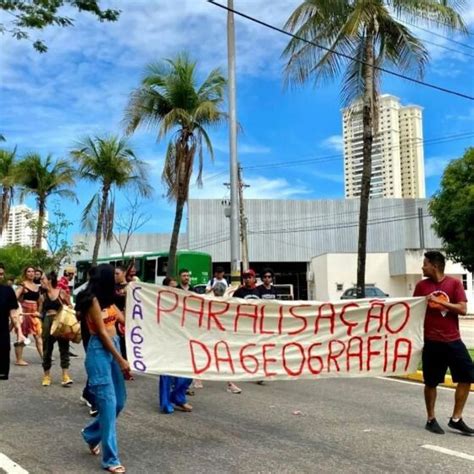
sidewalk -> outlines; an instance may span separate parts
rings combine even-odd
[[[398,377],[401,378],[406,379],[422,383],[423,381],[423,374],[420,370],[415,373],[404,376]],[[456,388],[456,384],[452,382],[452,378],[450,375],[446,375],[445,378],[445,383],[440,385],[445,387],[452,388]],[[471,384],[471,392],[474,392],[474,384]]]

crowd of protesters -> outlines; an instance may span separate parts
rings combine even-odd
[[[82,338],[86,354],[85,363],[87,379],[81,398],[90,408],[90,415],[95,418],[81,432],[91,454],[98,456],[102,453],[102,467],[109,472],[121,473],[126,471],[119,458],[116,428],[116,420],[126,403],[126,380],[132,379],[125,346],[125,326],[126,290],[129,282],[137,279],[133,263],[127,268],[101,264],[90,269],[88,281],[77,295],[75,305],[76,314],[81,324]],[[449,364],[455,382],[459,382],[456,391],[454,411],[448,426],[467,434],[474,434],[473,430],[463,422],[462,413],[471,384],[474,380],[474,366],[460,338],[457,316],[466,313],[466,296],[458,280],[444,275],[444,257],[438,252],[426,252],[423,268],[425,279],[417,285],[414,296],[426,296],[428,301],[427,317],[425,321],[425,347],[423,351],[423,366],[425,373],[425,398],[428,417],[426,429],[437,434],[444,434],[434,415],[436,387],[442,380]],[[53,380],[51,370],[55,343],[59,348],[62,386],[68,387],[74,384],[69,372],[71,354],[68,340],[51,335],[51,329],[54,319],[64,306],[72,308],[71,285],[75,273],[66,270],[60,280],[55,272],[44,273],[39,269],[29,266],[24,269],[21,281],[15,288],[7,284],[0,284],[0,380],[8,380],[10,368],[10,332],[15,331],[15,364],[21,367],[29,365],[24,356],[24,347],[34,339],[37,351],[42,360],[43,373],[42,386],[49,387]],[[214,275],[206,286],[205,292],[217,298],[231,296],[247,299],[277,299],[277,292],[273,284],[274,272],[266,267],[261,273],[261,283],[257,285],[256,272],[250,268],[242,273],[242,285],[235,289],[228,286],[222,267],[216,267]],[[193,408],[186,397],[195,395],[195,389],[203,388],[202,381],[162,374],[159,379],[159,410],[164,414],[171,414],[175,411],[191,412]],[[189,292],[194,291],[189,270],[181,269],[177,280],[168,276],[162,284]],[[235,383],[227,382],[227,392],[239,395],[242,391]],[[5,279],[5,268],[0,263],[0,282]]]

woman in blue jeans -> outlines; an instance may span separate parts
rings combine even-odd
[[[114,293],[114,268],[107,264],[101,264],[91,276],[88,286],[81,298],[79,310],[81,315],[86,318],[87,325],[91,335],[88,346],[85,363],[90,388],[94,394],[99,412],[99,416],[82,431],[82,435],[92,455],[99,455],[102,447],[102,467],[109,472],[116,473],[124,473],[125,469],[119,460],[116,429],[116,420],[120,412],[125,407],[126,395],[124,377],[128,377],[130,373],[130,367],[127,361],[121,356],[119,342],[115,327],[116,322],[124,323],[123,314],[113,305]]]

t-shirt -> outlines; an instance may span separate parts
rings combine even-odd
[[[185,291],[194,292],[194,287],[190,285],[188,289],[183,288],[181,285],[177,285],[177,288]]]
[[[17,299],[15,293],[11,287],[4,285],[0,285],[0,344],[2,340],[9,340],[10,310],[18,308],[18,304]]]
[[[459,319],[457,314],[449,311],[445,308],[433,302],[429,302],[426,312],[424,326],[424,336],[425,340],[444,342],[450,342],[461,339],[459,328]],[[418,282],[415,288],[413,296],[425,296],[432,295],[454,304],[467,301],[465,292],[461,282],[456,278],[445,276],[441,282],[436,282],[428,278]]]
[[[235,297],[247,299],[260,299],[257,287],[250,288],[243,286],[242,286],[235,291],[232,296]]]
[[[70,292],[69,281],[67,277],[63,276],[64,277],[61,277],[57,284],[57,288],[61,289],[67,293],[69,296],[70,294]]]
[[[207,284],[206,289],[212,289],[218,283],[222,283],[227,289],[228,287],[228,283],[226,279],[224,278],[220,279],[213,277]]]
[[[277,291],[274,286],[270,286],[270,288],[266,288],[263,284],[257,287],[258,294],[261,299],[276,299],[277,297]]]

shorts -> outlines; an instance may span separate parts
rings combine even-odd
[[[430,387],[435,387],[439,384],[444,382],[446,372],[449,366],[451,374],[454,383],[474,383],[474,364],[466,347],[462,340],[458,340],[450,342],[425,341],[422,354],[424,384]]]

